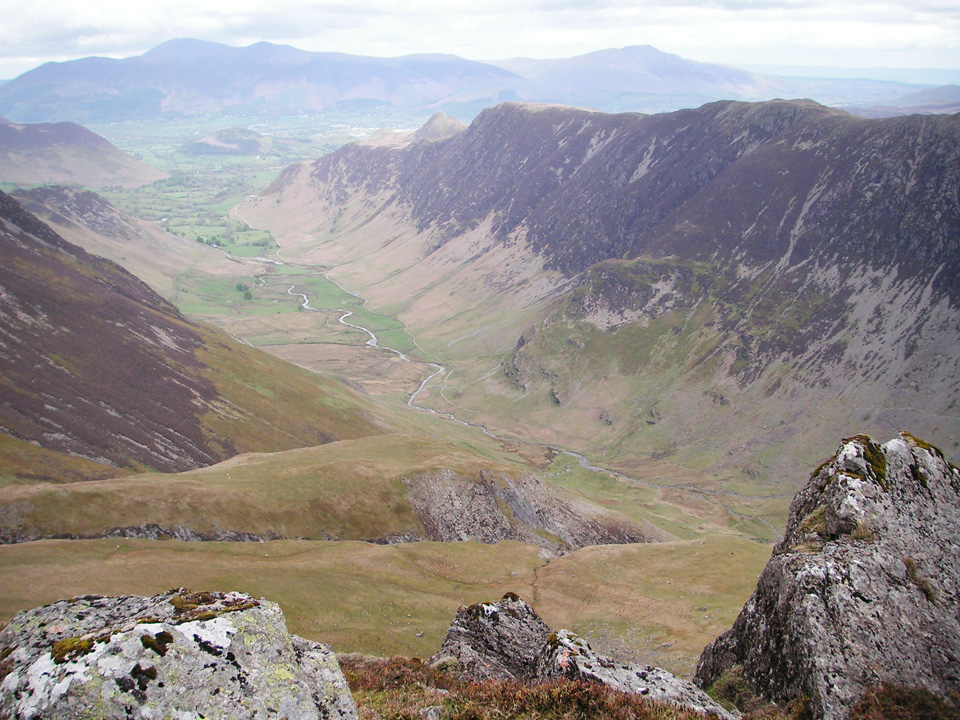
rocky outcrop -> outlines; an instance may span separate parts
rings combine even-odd
[[[863,434],[844,440],[834,457],[818,469],[792,502],[786,532],[761,576],[756,589],[733,626],[703,651],[695,679],[703,687],[738,665],[752,689],[777,702],[806,696],[815,715],[830,720],[842,718],[867,687],[882,684],[924,688],[940,696],[960,692],[960,490],[960,470],[947,463],[938,449],[905,433],[881,446]]]
[[[649,665],[644,666],[620,663],[596,654],[585,640],[566,630],[561,630],[548,637],[536,660],[536,676],[541,679],[563,678],[595,682],[626,693],[638,694],[657,701],[673,703],[687,709],[728,720],[739,716],[726,710],[696,686],[662,669]]]
[[[237,593],[192,593],[182,589],[151,597],[78,597],[18,614],[0,634],[0,716],[16,719],[66,720],[79,717],[116,718],[278,718],[356,720],[357,710],[334,654],[325,646],[289,635],[279,605]]]
[[[494,543],[509,539],[536,544],[551,554],[597,544],[622,544],[665,540],[670,536],[653,526],[642,526],[634,520],[575,498],[535,476],[512,478],[483,471],[476,477],[467,477],[448,470],[440,470],[408,479],[408,497],[425,529],[425,539],[437,541],[475,540],[485,543]]]
[[[455,667],[468,679],[478,681],[493,679],[514,679],[527,681],[535,678],[535,662],[539,651],[546,641],[551,630],[529,605],[514,594],[507,593],[500,601],[493,603],[480,603],[460,608],[444,639],[440,649],[431,659],[431,663]]]
[[[659,668],[618,663],[594,653],[587,642],[567,630],[554,633],[529,605],[514,594],[508,593],[499,602],[474,604],[459,610],[439,650],[430,660],[433,665],[457,670],[469,680],[518,680],[531,683],[563,678],[598,683],[623,692],[646,696],[653,700],[670,703],[725,720],[732,720],[739,715],[727,711],[694,685]]]
[[[82,535],[68,533],[52,534],[22,533],[9,528],[0,527],[0,544],[13,544],[48,539],[68,539],[121,538],[160,540],[174,539],[186,542],[261,542],[269,540],[289,539],[278,534],[270,532],[259,535],[254,533],[225,530],[218,530],[211,533],[199,532],[183,526],[164,527],[154,523],[149,523],[136,526],[117,527],[111,528],[102,533]]]

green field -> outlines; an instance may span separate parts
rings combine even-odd
[[[124,122],[90,127],[126,152],[149,165],[169,174],[168,178],[131,191],[102,193],[111,203],[136,217],[154,222],[183,237],[216,246],[237,257],[253,257],[275,251],[277,246],[268,232],[250,229],[241,219],[230,217],[230,211],[246,197],[263,189],[287,166],[298,161],[317,158],[354,138],[358,133],[342,127],[340,123],[316,119],[199,118],[159,123]],[[188,144],[231,125],[247,125],[264,135],[265,151],[258,155],[198,155],[185,150]]]

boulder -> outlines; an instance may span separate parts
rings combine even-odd
[[[445,636],[440,649],[430,660],[432,664],[455,665],[463,676],[473,681],[515,679],[524,681],[532,679],[537,656],[551,630],[529,605],[514,594],[508,593],[500,601],[493,603],[480,603],[460,608]]]
[[[814,716],[831,720],[843,719],[867,687],[883,684],[922,688],[942,697],[960,691],[960,471],[946,462],[940,450],[905,433],[881,446],[863,434],[844,440],[835,455],[817,470],[792,502],[784,538],[775,548],[753,594],[732,627],[703,651],[694,680],[704,688],[738,665],[752,690],[779,703],[806,696]]]
[[[599,683],[623,692],[643,695],[658,701],[667,702],[725,720],[734,720],[739,714],[728,712],[693,684],[653,666],[625,665],[595,654],[584,640],[564,629],[554,633],[529,605],[514,594],[509,593],[496,603],[479,603],[459,610],[438,652],[431,659],[431,665],[458,668],[464,677],[471,680],[516,680],[533,683],[562,678]]]
[[[237,593],[194,593],[181,589],[150,597],[79,597],[19,613],[0,634],[0,718],[57,720],[96,716],[105,720],[202,717],[231,719],[286,718],[301,720],[357,720],[357,710],[333,652],[324,646],[289,634],[279,605]]]
[[[549,636],[536,661],[536,676],[541,680],[560,678],[593,682],[627,693],[638,694],[659,702],[669,702],[684,708],[723,720],[734,720],[740,714],[728,711],[703,691],[692,683],[679,678],[665,670],[649,665],[622,664],[596,654],[585,640],[566,630],[561,630]]]

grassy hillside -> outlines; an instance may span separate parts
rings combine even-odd
[[[25,208],[42,220],[63,237],[94,255],[109,259],[133,273],[166,299],[173,299],[178,276],[191,268],[213,275],[236,271],[236,264],[229,257],[213,248],[169,233],[155,223],[138,219],[117,209],[96,193],[65,186],[45,186],[11,193]]]
[[[406,434],[387,434],[278,453],[243,455],[211,467],[174,475],[149,474],[110,480],[53,486],[37,485],[9,488],[0,493],[0,500],[6,508],[4,526],[35,535],[61,534],[92,535],[111,528],[157,524],[165,528],[184,527],[200,533],[211,533],[221,530],[297,538],[372,539],[420,528],[417,516],[407,499],[402,479],[439,468],[473,475],[481,465],[496,469],[479,456],[440,440]],[[518,472],[506,466],[499,466],[501,470]]]
[[[496,600],[509,590],[528,600],[552,627],[566,627],[583,635],[599,649],[638,659],[646,658],[688,676],[702,647],[730,624],[751,592],[769,553],[769,547],[725,536],[710,536],[698,541],[585,549],[549,562],[539,556],[537,547],[508,541],[491,547],[474,543],[417,543],[387,546],[348,542],[192,543],[120,539],[39,542],[0,546],[0,565],[21,581],[0,588],[0,621],[23,609],[77,594],[152,594],[174,586],[241,591],[280,602],[292,632],[333,645],[335,651],[428,657],[436,651],[459,605]]]

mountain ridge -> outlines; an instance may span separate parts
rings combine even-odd
[[[438,109],[468,120],[481,110],[508,99],[593,107],[610,112],[635,111],[662,112],[724,99],[755,100],[813,95],[828,103],[864,106],[879,99],[923,89],[922,85],[877,81],[790,79],[720,65],[693,61],[646,46],[602,50],[575,57],[552,60],[516,59],[483,63],[448,54],[428,53],[388,58],[300,50],[291,46],[261,42],[242,48],[187,38],[168,41],[139,56],[122,59],[90,58],[42,65],[0,86],[0,113],[22,121],[61,120],[100,122],[218,113],[266,116],[332,112],[361,112],[384,116],[425,117]]]
[[[960,372],[954,360],[960,215],[955,196],[960,183],[960,117],[940,115],[867,121],[805,100],[750,104],[725,102],[662,115],[607,114],[550,106],[507,104],[485,111],[465,130],[443,141],[390,148],[349,145],[312,163],[291,166],[240,211],[252,222],[275,232],[285,254],[337,266],[335,276],[371,301],[397,307],[422,344],[459,366],[444,388],[496,429],[536,427],[540,441],[602,453],[628,472],[634,456],[664,457],[750,478],[782,476],[796,460],[771,450],[786,443],[805,462],[803,434],[838,434],[856,412],[877,433],[911,425],[927,436],[960,440],[955,420]],[[709,452],[691,450],[704,437],[711,437]],[[690,428],[689,415],[706,424],[698,431]],[[750,428],[765,425],[777,431],[759,434]],[[434,407],[446,407],[445,399],[432,395]],[[808,420],[826,413],[830,423]]]

